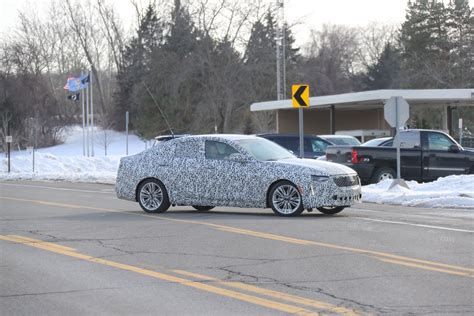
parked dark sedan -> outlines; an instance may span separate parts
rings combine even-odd
[[[309,158],[313,159],[325,155],[326,149],[329,145],[333,145],[334,144],[315,135],[304,135],[304,158]],[[258,136],[272,141],[289,150],[294,154],[299,157],[300,153],[299,144],[299,134],[259,134]]]

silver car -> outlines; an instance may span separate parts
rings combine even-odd
[[[119,198],[138,202],[145,212],[158,213],[164,212],[172,205],[191,206],[200,211],[209,210],[216,206],[259,208],[271,207],[276,214],[282,216],[293,216],[301,214],[306,208],[310,212],[314,207],[326,214],[334,214],[355,203],[361,199],[360,179],[352,169],[339,164],[309,159],[299,159],[282,147],[268,140],[255,136],[233,135],[216,135],[189,136],[173,139],[153,147],[139,154],[122,158],[117,174],[116,191]]]

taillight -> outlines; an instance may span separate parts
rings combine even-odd
[[[354,165],[355,164],[359,163],[359,159],[357,150],[356,149],[352,149],[351,156],[351,161]]]

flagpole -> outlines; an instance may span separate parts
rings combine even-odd
[[[90,116],[89,107],[88,88],[88,86],[87,85],[85,89],[86,105],[86,111],[87,115],[86,122],[86,135],[87,135],[86,139],[87,153],[87,157],[91,156],[90,155],[89,150],[89,136],[90,138],[89,131],[89,126],[90,126],[89,122]]]
[[[91,111],[91,128],[92,126],[91,135],[91,148],[92,152],[91,153],[93,157],[94,155],[94,122],[93,118],[94,116],[93,99],[93,95],[92,76],[92,72],[89,73],[90,87],[90,93]]]
[[[85,148],[86,144],[85,127],[85,114],[84,97],[85,97],[84,93],[84,89],[81,89],[81,94],[80,96],[82,104],[82,120],[83,138],[83,156],[87,155],[86,154]],[[82,74],[81,72],[81,76],[82,78]]]

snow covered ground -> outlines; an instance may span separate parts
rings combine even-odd
[[[7,161],[3,155],[0,159],[0,180],[12,180],[16,179],[31,180],[58,180],[78,182],[105,183],[115,183],[116,173],[120,159],[126,152],[126,137],[124,133],[113,131],[107,131],[107,135],[109,144],[106,157],[103,144],[104,134],[99,130],[95,132],[94,143],[94,157],[87,158],[83,156],[82,133],[82,128],[78,126],[74,126],[65,131],[65,143],[52,147],[39,149],[35,151],[35,173],[32,172],[32,155],[25,150],[12,152],[11,167],[11,173],[7,174]],[[135,135],[129,135],[129,155],[143,151],[145,148],[145,142],[141,140]],[[148,141],[148,146],[153,142]]]
[[[376,184],[363,186],[363,201],[384,204],[388,204],[423,207],[452,208],[465,208],[474,210],[474,175],[452,175],[427,183],[418,183],[415,181],[408,181],[407,183],[410,189],[408,189],[398,186],[388,190],[392,180],[386,180]]]
[[[38,149],[35,153],[35,173],[32,173],[32,155],[25,150],[12,152],[11,173],[7,174],[7,161],[3,155],[0,159],[0,181],[24,179],[29,180],[48,180],[99,183],[114,183],[120,158],[125,155],[125,134],[113,131],[107,131],[111,141],[108,150],[109,155],[105,156],[102,142],[103,136],[102,132],[97,132],[95,139],[95,156],[90,158],[82,157],[82,128],[74,127],[67,131],[65,143],[54,147]],[[414,181],[407,182],[410,189],[398,187],[388,191],[391,182],[387,181],[363,187],[363,202],[369,202],[409,206],[451,208],[465,208],[474,210],[474,175],[463,175],[441,178],[434,182],[420,184]],[[129,135],[129,154],[134,154],[145,150],[145,142],[134,135]]]

